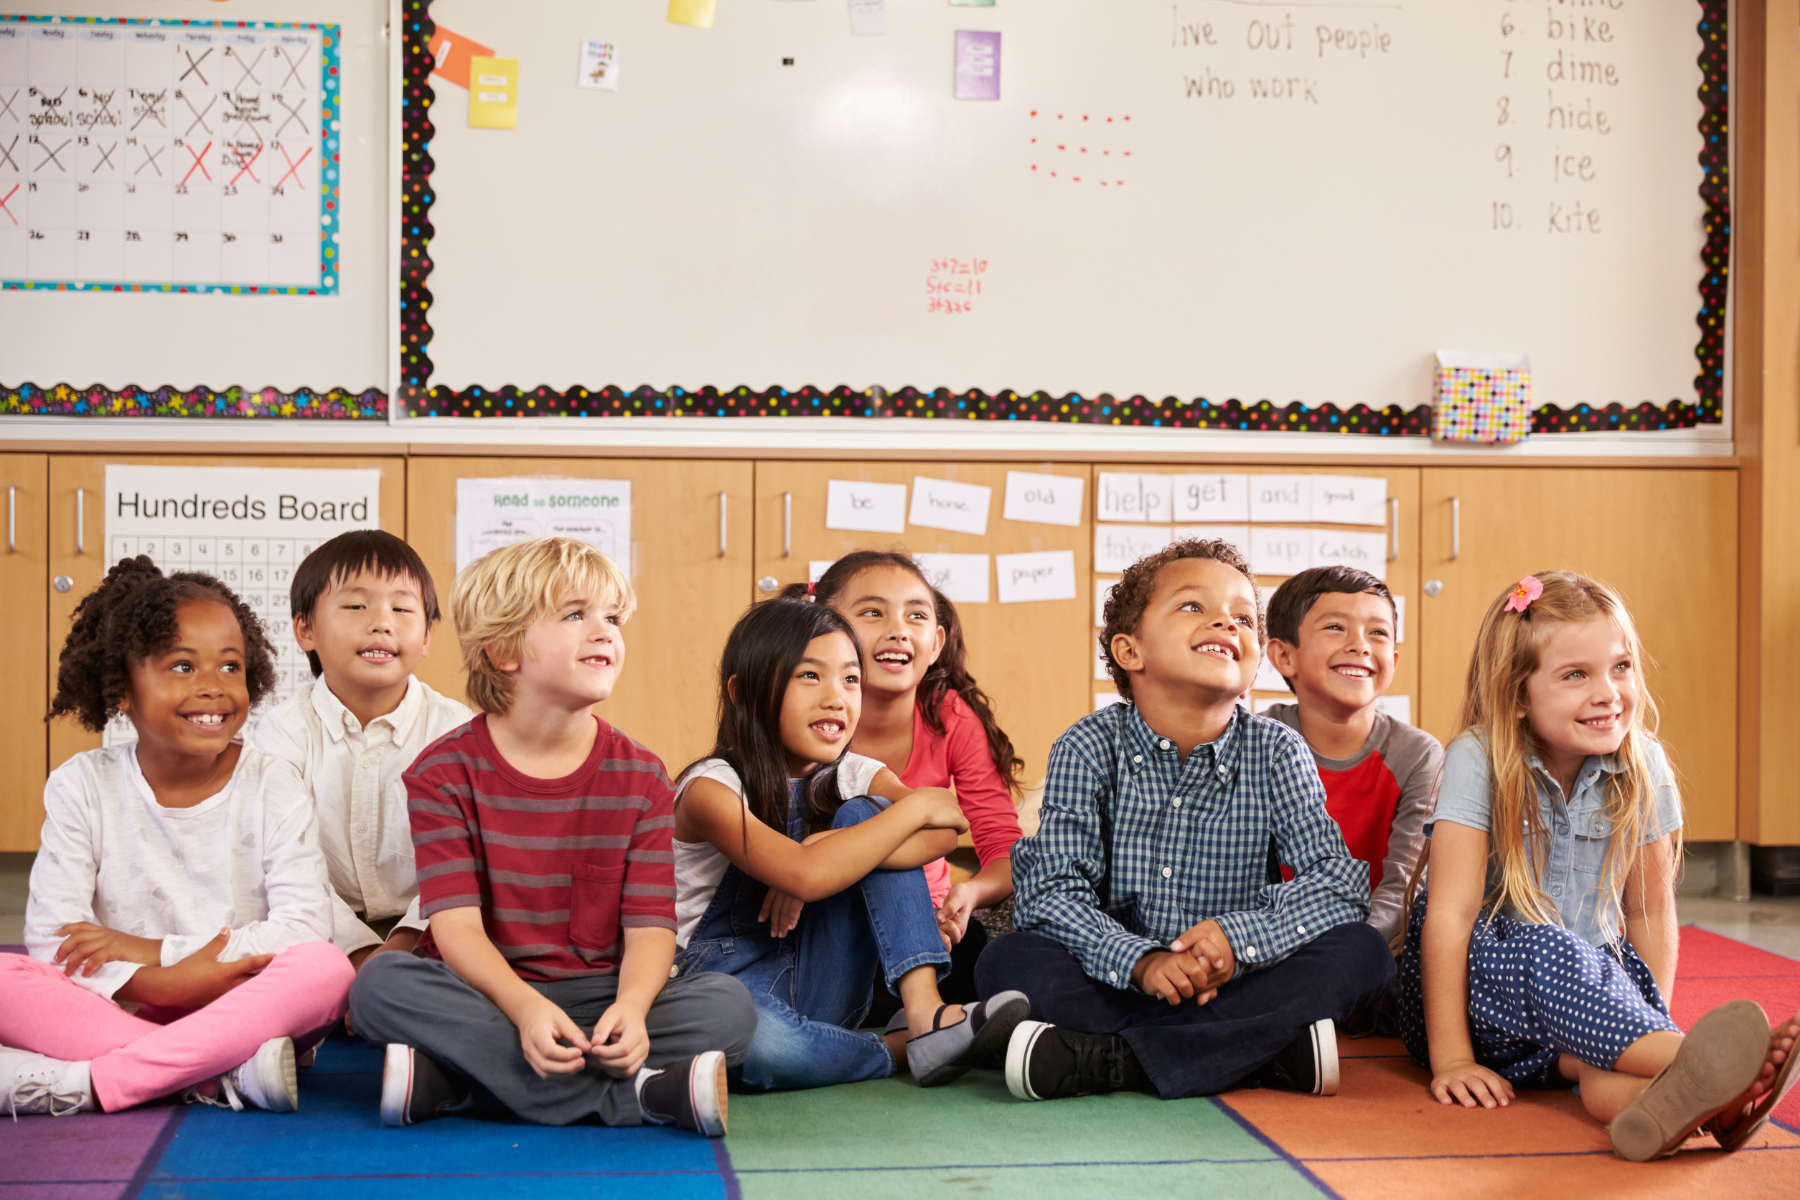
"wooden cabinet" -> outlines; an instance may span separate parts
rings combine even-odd
[[[1043,778],[1051,741],[1092,707],[1091,565],[1092,527],[1086,517],[1078,527],[1009,521],[1003,518],[1007,465],[987,463],[900,462],[896,463],[764,462],[756,466],[756,579],[770,578],[780,585],[807,581],[809,561],[833,560],[855,549],[902,549],[911,553],[972,553],[999,554],[1067,550],[1074,554],[1078,595],[1073,600],[1001,604],[993,590],[988,603],[959,603],[972,675],[995,702],[996,714],[1024,760],[1027,784]],[[828,481],[835,479],[911,485],[917,475],[993,488],[986,537],[909,525],[903,534],[840,531],[825,528]],[[1085,463],[1010,468],[1091,479]],[[757,600],[766,596],[760,590],[740,593]]]
[[[748,602],[748,583],[752,576],[751,520],[752,468],[749,462],[585,459],[414,457],[409,472],[407,537],[433,574],[446,613],[417,675],[439,691],[463,698],[460,650],[446,610],[455,573],[456,480],[460,478],[543,477],[628,480],[632,488],[632,562],[622,564],[632,576],[638,599],[637,612],[625,627],[626,662],[615,695],[597,709],[601,716],[660,755],[671,774],[710,749],[716,730],[715,677],[725,636]]]
[[[406,460],[400,457],[248,456],[208,455],[182,456],[117,456],[54,456],[49,463],[49,549],[47,578],[39,577],[37,588],[47,590],[49,611],[49,679],[54,681],[55,665],[77,604],[101,581],[108,567],[105,502],[105,468],[109,463],[162,466],[372,469],[382,472],[380,492],[381,527],[400,535],[404,530]],[[49,724],[49,766],[53,769],[74,754],[101,745],[101,735],[88,732],[66,717]],[[269,620],[285,620],[286,606],[282,603],[269,613]],[[67,590],[56,590],[53,579],[65,575],[71,583]]]
[[[36,850],[43,818],[42,798],[48,763],[48,735],[43,718],[48,705],[47,518],[48,457],[41,454],[0,454],[0,490],[4,491],[5,544],[0,557],[0,596],[6,597],[6,619],[0,623],[0,762],[6,765],[0,780],[0,852],[27,852]]]
[[[1727,840],[1736,837],[1737,473],[1729,470],[1472,468],[1423,471],[1422,574],[1443,584],[1438,596],[1421,596],[1410,614],[1422,646],[1421,725],[1445,742],[1455,735],[1472,647],[1485,609],[1504,588],[1530,572],[1560,569],[1578,571],[1601,579],[1623,592],[1650,658],[1645,675],[1662,714],[1661,734],[1677,770],[1686,804],[1688,840]]]

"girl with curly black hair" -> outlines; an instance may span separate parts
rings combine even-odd
[[[254,614],[220,581],[198,572],[166,575],[143,556],[120,561],[78,607],[62,654],[51,716],[70,715],[96,733],[121,712],[135,728],[137,740],[79,754],[53,772],[46,786],[42,846],[32,870],[25,931],[30,956],[0,956],[0,1106],[18,1114],[114,1111],[178,1093],[188,1100],[289,1112],[297,1106],[295,1041],[311,1049],[343,1014],[353,973],[345,956],[331,944],[333,914],[309,796],[293,767],[243,744],[240,734],[252,707],[274,683],[271,649]]]

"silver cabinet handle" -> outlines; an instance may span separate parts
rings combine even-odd
[[[76,496],[77,502],[77,555],[85,555],[85,487],[78,487]]]
[[[725,557],[728,553],[728,532],[727,515],[728,497],[726,492],[722,491],[719,494],[719,557]]]
[[[1452,496],[1451,500],[1452,518],[1452,542],[1450,560],[1455,561],[1460,557],[1460,499]]]
[[[16,499],[17,485],[8,485],[7,539],[7,547],[8,553],[16,553]]]
[[[791,492],[784,492],[783,557],[791,557],[792,551],[792,497]]]
[[[1387,559],[1390,563],[1396,561],[1400,555],[1399,512],[1399,500],[1395,497],[1390,497],[1388,501],[1389,517],[1389,546]]]

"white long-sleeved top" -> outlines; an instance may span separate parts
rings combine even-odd
[[[289,698],[257,722],[254,745],[296,767],[313,800],[334,900],[335,943],[347,953],[384,940],[357,915],[374,920],[399,916],[397,927],[425,930],[427,922],[420,917],[414,855],[403,774],[426,746],[472,719],[471,710],[413,678],[395,711],[370,721],[366,729],[320,678],[309,688]]]
[[[70,923],[89,922],[144,938],[161,939],[161,966],[173,965],[210,942],[223,927],[231,930],[221,961],[281,951],[300,943],[331,940],[333,931],[331,899],[310,800],[296,772],[285,763],[245,745],[225,789],[189,808],[168,808],[159,804],[142,774],[134,743],[83,752],[59,767],[47,780],[42,845],[31,872],[25,931],[30,955],[51,962],[63,939],[55,930]],[[138,970],[139,964],[114,961],[73,982],[108,999]]]

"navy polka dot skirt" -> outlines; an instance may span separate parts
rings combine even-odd
[[[1468,948],[1470,1028],[1477,1062],[1519,1086],[1566,1086],[1555,1069],[1559,1056],[1565,1052],[1592,1066],[1610,1070],[1621,1052],[1650,1031],[1677,1031],[1651,972],[1632,946],[1622,939],[1617,947],[1595,947],[1561,926],[1524,922],[1496,914],[1491,921],[1484,915],[1472,930]],[[1420,947],[1427,897],[1421,893],[1411,914],[1400,965],[1400,1031],[1410,1056],[1420,1067],[1431,1069],[1424,1013]]]

